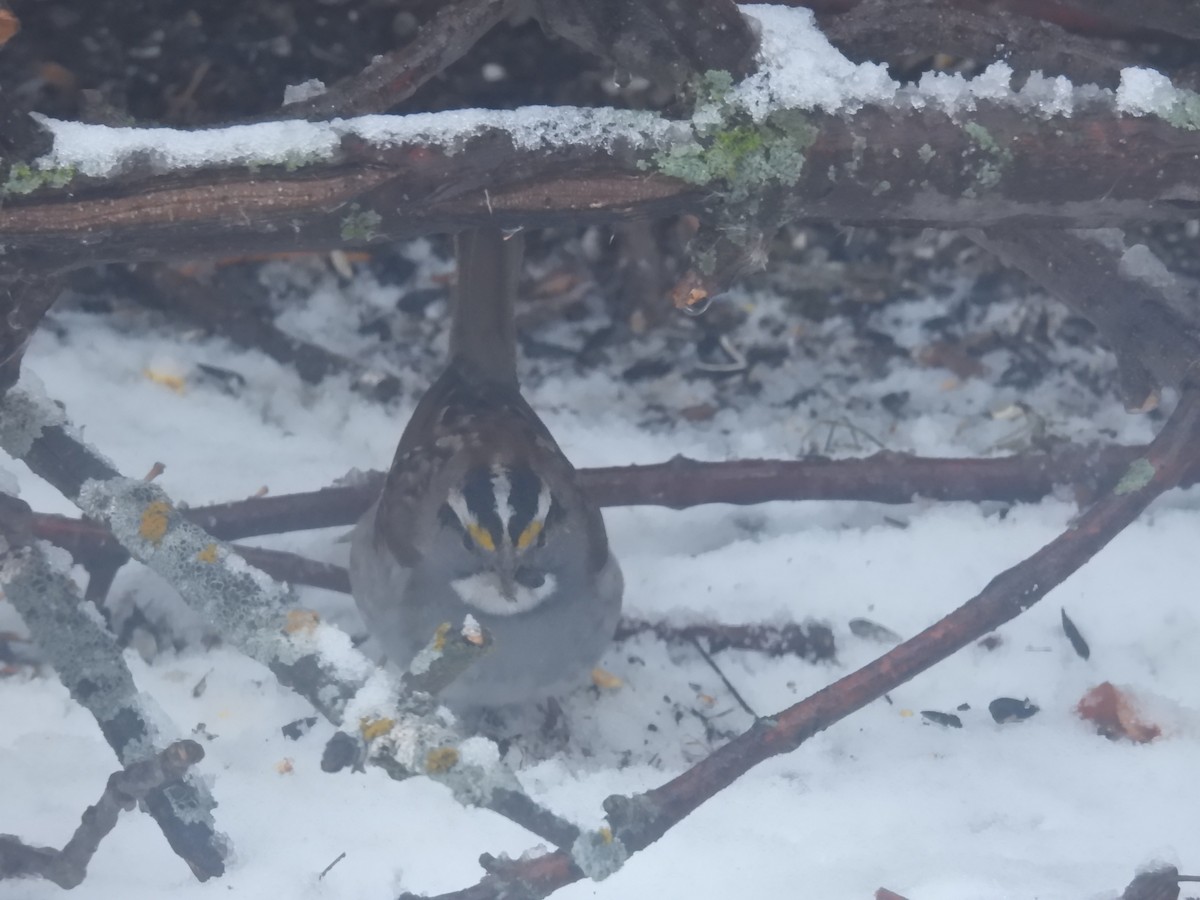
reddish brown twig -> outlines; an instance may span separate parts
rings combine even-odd
[[[1119,231],[1054,231],[1005,229],[970,233],[971,238],[981,246],[996,253],[1003,261],[1025,272],[1056,297],[1092,322],[1117,356],[1125,404],[1132,410],[1145,410],[1157,405],[1160,385],[1178,386],[1200,359],[1200,321],[1193,303],[1171,298],[1169,283],[1173,278],[1145,246],[1131,253]]]
[[[358,74],[309,99],[286,105],[281,112],[287,117],[315,119],[385,112],[411,96],[426,82],[466,54],[479,39],[512,12],[514,0],[460,0],[442,4],[431,20],[423,25],[410,43],[401,49],[378,57]]]
[[[590,140],[549,150],[515,145],[508,132],[498,127],[475,130],[453,147],[422,143],[372,144],[348,135],[331,158],[292,170],[270,165],[250,173],[244,165],[156,174],[139,169],[99,180],[77,176],[67,188],[44,187],[26,196],[9,196],[0,212],[0,228],[10,253],[37,250],[47,266],[80,266],[108,260],[143,261],[356,246],[481,225],[541,227],[617,221],[687,212],[719,218],[720,182],[697,186],[657,172],[653,147],[604,146]],[[937,109],[906,110],[868,106],[852,116],[805,113],[814,138],[794,185],[764,184],[757,193],[770,200],[771,221],[834,221],[862,224],[945,227],[990,227],[1007,222],[1076,228],[1186,219],[1194,213],[1177,198],[1190,196],[1200,135],[1153,116],[1134,118],[1092,109],[1046,120],[1013,108],[982,103],[971,115],[972,130]],[[1002,166],[974,136],[981,128],[1004,153]],[[835,184],[827,179],[831,165],[840,173]],[[963,165],[938,165],[952,158]]]
[[[824,29],[831,42],[854,60],[908,62],[913,56],[942,54],[985,60],[993,59],[1001,47],[1004,59],[1020,74],[1036,69],[1049,76],[1062,74],[1079,83],[1097,83],[1115,89],[1121,67],[1137,64],[1130,54],[1105,42],[1070,33],[1054,23],[1017,15],[994,4],[973,8],[969,5],[938,0],[864,0],[844,14],[828,17]]]
[[[85,879],[88,865],[102,841],[115,827],[120,812],[131,810],[149,794],[180,780],[189,768],[204,757],[203,748],[193,740],[181,740],[173,743],[153,758],[133,763],[111,775],[100,799],[83,813],[81,823],[68,843],[61,849],[30,846],[13,835],[0,835],[0,878],[42,877],[63,888],[75,888]]]
[[[635,853],[650,845],[691,812],[762,761],[796,749],[809,738],[1025,611],[1080,567],[1140,514],[1155,497],[1177,484],[1185,472],[1195,463],[1200,445],[1200,391],[1191,387],[1144,456],[1133,463],[1117,486],[1078,518],[1071,528],[1023,562],[997,576],[978,595],[946,617],[878,659],[771,718],[764,719],[696,765],[660,787],[635,797],[611,796],[605,803],[612,834],[626,853]],[[585,876],[570,853],[560,851],[531,859],[505,862],[472,887],[440,896],[439,900],[485,900],[520,891],[522,896],[540,898]]]
[[[546,29],[627,71],[641,75],[676,91],[709,70],[723,70],[739,79],[753,71],[758,39],[732,0],[688,0],[686,16],[675,0],[537,0],[534,9]]]
[[[20,260],[7,261],[0,269],[0,396],[16,383],[19,377],[21,361],[25,348],[43,317],[58,296],[62,286],[62,277],[58,271],[40,269],[33,256]]]
[[[601,506],[655,505],[678,509],[709,503],[752,504],[781,500],[849,500],[904,504],[919,498],[947,501],[1035,501],[1050,494],[1059,485],[1070,485],[1087,497],[1111,485],[1127,465],[1146,451],[1145,447],[1092,448],[1065,446],[1051,452],[990,459],[923,458],[884,451],[862,459],[748,460],[725,462],[701,462],[681,457],[659,464],[579,470],[580,481]],[[353,524],[379,493],[382,475],[375,472],[358,485],[183,509],[182,513],[218,538],[231,539]],[[69,550],[80,564],[124,554],[114,538],[97,524],[61,515],[37,514],[33,524],[36,536]],[[322,564],[311,564],[279,551],[259,551],[239,546],[239,552],[257,553],[264,570],[287,580],[341,590],[341,575]],[[1200,476],[1200,466],[1185,473],[1184,484]]]

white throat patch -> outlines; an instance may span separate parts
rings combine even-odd
[[[544,583],[536,588],[529,588],[518,584],[514,585],[512,600],[503,597],[501,579],[494,572],[488,571],[451,581],[451,585],[462,601],[480,612],[497,616],[516,615],[536,608],[552,594],[556,587],[556,577],[546,573]]]

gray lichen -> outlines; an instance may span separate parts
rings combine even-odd
[[[597,831],[583,832],[577,839],[571,849],[572,860],[592,881],[601,881],[618,871],[628,859],[629,853],[619,838],[615,837],[607,827]]]
[[[6,597],[24,621],[34,639],[73,698],[92,714],[123,766],[152,757],[179,733],[155,702],[138,691],[116,641],[106,629],[93,607],[81,598],[75,584],[63,567],[52,564],[57,549],[41,543],[17,549],[9,548],[0,565],[0,580]],[[180,826],[200,826],[212,850],[220,857],[227,853],[227,840],[215,830],[212,813],[216,803],[206,785],[190,772],[180,783],[163,792],[168,808],[154,814],[173,835]]]
[[[0,399],[0,446],[14,458],[24,457],[45,428],[65,424],[66,418],[61,408],[48,398],[40,382],[31,373],[22,372],[20,382]]]
[[[368,242],[376,236],[378,228],[382,221],[382,216],[374,210],[361,210],[357,204],[353,204],[349,213],[342,218],[340,234],[342,240],[351,243]]]
[[[1134,492],[1147,486],[1156,474],[1153,464],[1147,458],[1138,458],[1131,463],[1113,490],[1114,494],[1121,495]]]

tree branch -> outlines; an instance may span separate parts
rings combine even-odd
[[[651,113],[564,109],[548,113],[540,130],[558,135],[568,120],[581,136],[551,145],[526,145],[499,123],[512,113],[480,113],[480,123],[436,141],[434,125],[406,139],[371,141],[346,133],[328,157],[290,170],[266,164],[253,173],[243,165],[94,179],[77,176],[66,189],[45,188],[24,197],[10,197],[0,212],[0,228],[11,251],[37,249],[54,265],[68,266],[115,260],[139,261],[358,246],[484,224],[537,227],[623,220],[687,212],[714,217],[721,181],[693,185],[658,171],[667,148],[693,146],[694,138]],[[949,227],[991,227],[1011,222],[1069,227],[1184,220],[1196,216],[1195,156],[1200,152],[1200,135],[1153,117],[1118,117],[1099,109],[1043,120],[1007,107],[984,104],[961,123],[933,108],[906,111],[868,106],[851,117],[801,112],[813,134],[795,184],[763,183],[779,221],[842,221],[862,224]],[[625,124],[600,140],[583,134],[603,134],[615,117]],[[154,141],[170,141],[172,131],[155,129]],[[451,125],[453,113],[422,118]]]
[[[121,764],[128,766],[144,765],[146,758],[159,752],[160,729],[168,720],[137,689],[116,642],[87,609],[71,578],[52,564],[32,536],[30,508],[22,501],[0,492],[0,580],[6,596],[26,624],[34,640],[72,696],[93,715]],[[202,881],[223,874],[227,848],[225,838],[216,832],[211,813],[216,804],[204,783],[189,777],[169,786],[152,786],[142,798],[172,848]],[[64,849],[65,858],[51,857],[47,865],[66,867],[46,871],[77,872],[80,880],[94,846],[81,857]]]
[[[377,57],[360,73],[307,100],[285,105],[281,113],[288,117],[318,119],[340,116],[346,117],[387,111],[411,96],[426,82],[466,54],[482,36],[511,13],[515,5],[514,0],[461,0],[442,4],[429,22],[423,25],[412,40],[402,49]]]
[[[183,517],[157,484],[122,477],[98,452],[73,437],[61,409],[18,384],[0,400],[0,447],[59,489],[85,513],[111,531],[130,555],[164,578],[230,644],[268,668],[282,684],[299,693],[336,726],[348,721],[369,730],[370,760],[396,779],[424,774],[450,787],[461,802],[494,810],[553,843],[576,829],[523,794],[516,776],[495,756],[484,762],[477,753],[465,759],[458,749],[462,739],[436,714],[437,704],[427,695],[407,690],[392,676],[354,649],[344,632],[295,607],[290,591],[251,568],[228,546]]]
[[[0,835],[0,879],[37,876],[44,878],[63,888],[74,888],[84,881],[88,865],[102,841],[114,828],[120,812],[133,809],[137,802],[144,801],[185,777],[189,768],[204,757],[203,748],[193,740],[181,740],[173,743],[151,759],[134,762],[110,776],[101,798],[83,813],[81,823],[70,840],[61,850],[27,845],[12,835]]]
[[[1142,457],[1131,465],[1119,484],[1078,518],[1069,529],[1026,560],[995,577],[981,592],[949,615],[871,663],[774,716],[760,720],[746,732],[664,785],[635,797],[613,796],[604,801],[611,831],[598,833],[590,844],[576,843],[574,852],[559,851],[530,859],[498,861],[476,886],[438,896],[437,900],[487,900],[513,894],[538,899],[586,875],[606,875],[628,855],[643,850],[686,816],[763,760],[797,749],[806,740],[1027,610],[1087,561],[1140,514],[1155,497],[1178,484],[1183,474],[1196,464],[1200,449],[1200,390],[1189,385],[1178,407]]]
[[[1161,385],[1178,386],[1189,376],[1200,357],[1200,322],[1194,301],[1146,246],[1127,247],[1122,234],[1114,230],[1088,231],[1064,231],[994,229],[968,234],[977,244],[997,254],[1006,263],[1024,271],[1057,298],[1092,322],[1117,356],[1125,405],[1134,412],[1156,407]]]

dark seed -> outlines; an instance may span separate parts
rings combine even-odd
[[[1040,711],[1039,707],[1032,703],[1028,699],[1020,700],[1014,698],[1002,697],[994,700],[989,704],[989,711],[996,723],[1003,724],[1023,720],[1029,718]]]
[[[962,728],[962,721],[958,716],[951,714],[934,711],[921,711],[921,715],[927,720],[943,726],[957,728]]]

